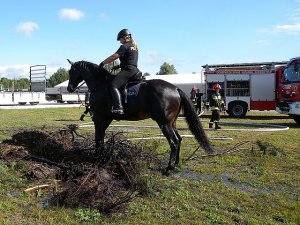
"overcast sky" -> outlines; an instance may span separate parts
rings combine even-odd
[[[18,78],[23,77],[29,77],[29,69],[31,65],[41,64],[47,66],[47,77],[51,76],[59,67],[69,69],[67,58],[74,61],[83,60],[99,63],[117,50],[120,44],[116,39],[117,33],[124,28],[129,28],[139,47],[139,69],[145,73],[156,74],[164,62],[173,64],[179,73],[201,72],[203,64],[256,62],[265,61],[284,61],[300,55],[300,0],[294,0],[163,0],[140,1],[134,0],[121,1],[117,0],[55,0],[43,1],[29,0],[23,1],[17,0],[1,1],[0,14],[0,77]]]

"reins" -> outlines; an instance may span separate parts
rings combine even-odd
[[[85,81],[80,85],[75,88],[76,91],[78,89],[86,83]]]

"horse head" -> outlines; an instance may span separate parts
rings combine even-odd
[[[78,62],[73,62],[68,59],[68,61],[71,65],[71,67],[69,71],[69,79],[68,86],[67,88],[68,92],[74,92],[76,89],[78,85],[83,79],[81,75],[78,70],[80,70],[77,67]]]
[[[71,65],[71,67],[69,71],[69,81],[67,89],[70,92],[74,92],[78,86],[80,82],[85,81],[87,85],[90,90],[93,90],[96,84],[95,79],[96,81],[97,65],[89,62],[83,61],[73,62],[68,59],[68,61]]]

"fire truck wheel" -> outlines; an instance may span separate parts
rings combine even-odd
[[[298,125],[300,125],[300,116],[298,115],[294,115],[292,116],[294,120],[297,124]]]
[[[230,103],[228,108],[227,112],[231,117],[238,118],[244,118],[247,112],[247,104],[243,102],[239,101],[235,102]]]

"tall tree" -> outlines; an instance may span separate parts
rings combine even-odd
[[[29,79],[25,78],[21,78],[17,80],[13,80],[14,82],[14,89],[17,90],[28,90],[30,85],[29,83]]]
[[[157,74],[158,75],[162,75],[173,74],[177,74],[177,72],[174,66],[175,65],[172,65],[168,63],[165,62],[161,65],[160,70]]]
[[[3,86],[4,89],[11,89],[12,83],[12,81],[4,77],[2,77],[0,81],[0,82]]]
[[[69,79],[68,71],[67,70],[63,68],[60,68],[49,78],[48,83],[48,87],[53,87]]]

